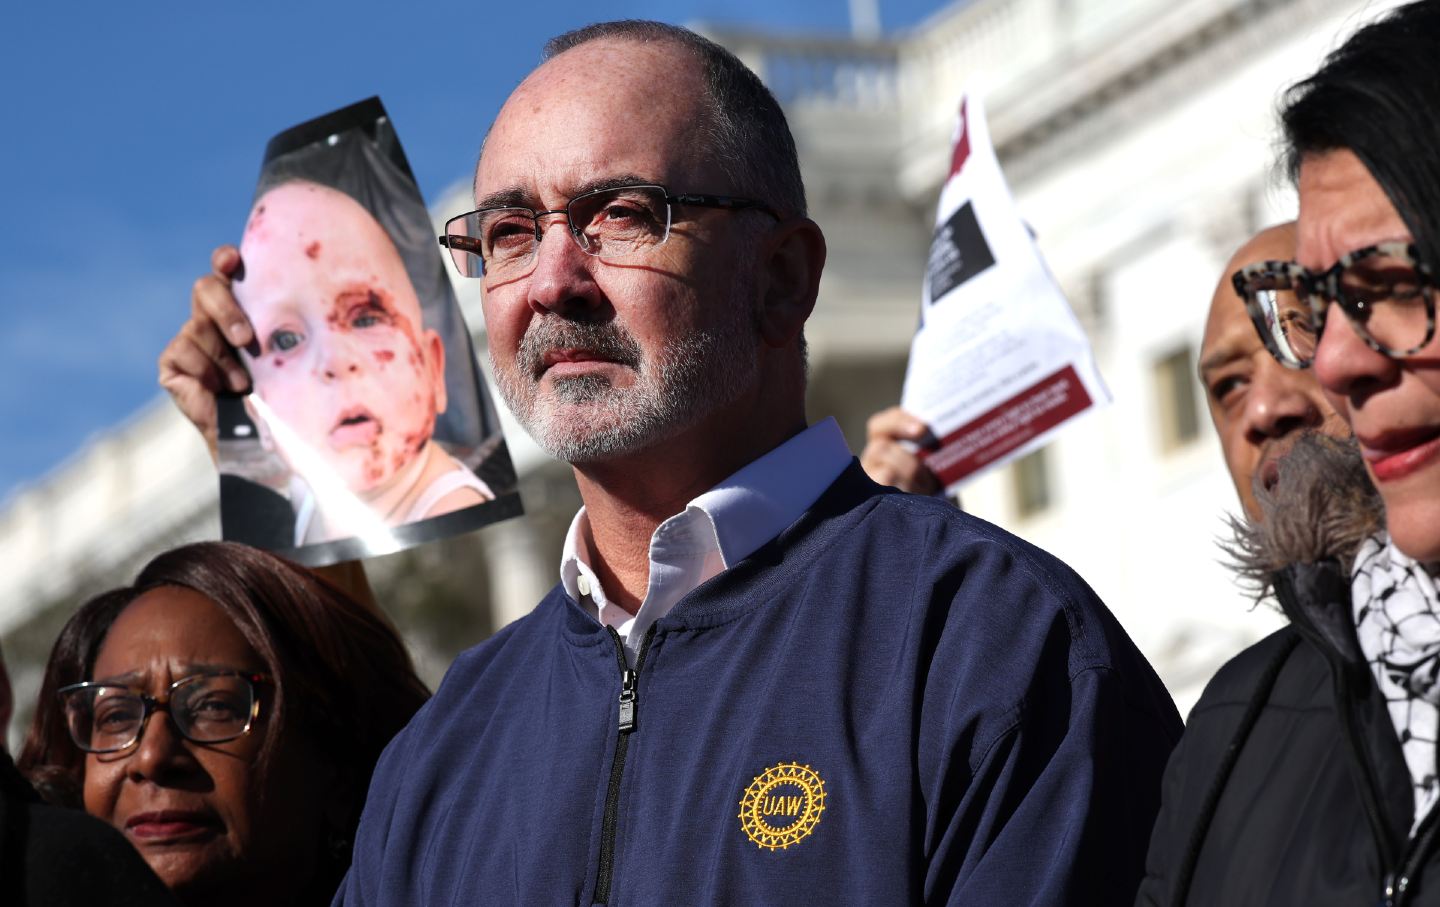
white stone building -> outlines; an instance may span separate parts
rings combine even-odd
[[[1258,226],[1293,216],[1293,195],[1273,171],[1276,99],[1356,26],[1393,4],[1333,0],[978,0],[954,3],[911,32],[878,41],[707,31],[760,71],[785,105],[799,146],[814,217],[825,230],[831,248],[820,303],[808,329],[812,359],[811,419],[835,414],[858,453],[867,414],[897,401],[938,191],[946,170],[956,101],[965,86],[983,89],[998,151],[1020,207],[1089,332],[1115,403],[1068,428],[1042,453],[974,482],[963,494],[967,508],[1059,554],[1091,582],[1155,665],[1185,711],[1220,661],[1280,624],[1274,613],[1250,610],[1217,558],[1222,512],[1237,508],[1193,371],[1209,296],[1230,253]],[[218,534],[214,475],[203,446],[162,397],[92,441],[40,481],[10,497],[0,514],[0,627],[22,704],[33,695],[45,649],[74,604],[96,590],[128,580],[140,563],[165,546]],[[578,501],[567,469],[545,458],[512,422],[506,424],[529,515],[431,551],[382,559],[372,567],[383,601],[412,636],[423,671],[434,681],[455,649],[526,611],[555,579],[559,541]],[[484,576],[456,605],[470,616],[427,635],[426,585],[389,579],[450,571],[462,559]],[[457,189],[436,205],[436,218],[464,209],[468,175],[457,174]],[[474,281],[459,287],[478,340],[483,338]]]

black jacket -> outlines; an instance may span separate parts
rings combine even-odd
[[[1348,576],[1334,563],[1294,566],[1276,577],[1276,594],[1292,624],[1247,649],[1217,672],[1191,714],[1188,727],[1165,772],[1161,811],[1154,830],[1137,906],[1222,905],[1237,906],[1440,904],[1436,812],[1429,815],[1412,842],[1407,835],[1414,816],[1410,776],[1385,704],[1359,650],[1351,610]]]
[[[0,905],[18,907],[172,907],[176,902],[133,847],[118,831],[81,811],[43,804],[4,751],[0,751]]]

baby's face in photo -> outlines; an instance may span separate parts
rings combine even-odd
[[[314,184],[294,181],[270,190],[256,202],[241,242],[243,278],[233,283],[234,294],[254,326],[260,354],[245,355],[256,393],[299,442],[332,467],[354,492],[381,490],[422,452],[433,431],[436,415],[445,408],[443,344],[436,332],[423,328],[419,301],[394,244],[368,211],[344,193]],[[291,446],[271,425],[267,432],[292,468],[299,466]]]

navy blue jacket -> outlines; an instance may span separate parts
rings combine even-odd
[[[557,586],[531,614],[459,657],[435,696],[386,750],[374,776],[339,905],[611,904],[1124,904],[1133,900],[1159,795],[1161,773],[1182,727],[1172,703],[1150,667],[1086,584],[1055,558],[945,503],[874,486],[854,462],[808,512],[776,539],[687,595],[647,636],[633,674],[625,672],[617,639]]]

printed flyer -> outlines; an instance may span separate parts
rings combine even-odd
[[[942,190],[923,292],[920,328],[913,341],[900,405],[930,425],[939,445],[918,453],[947,489],[1042,446],[1068,421],[1111,400],[1095,364],[1089,341],[1045,262],[1010,193],[990,139],[981,101],[971,94],[962,100],[949,177]]]

